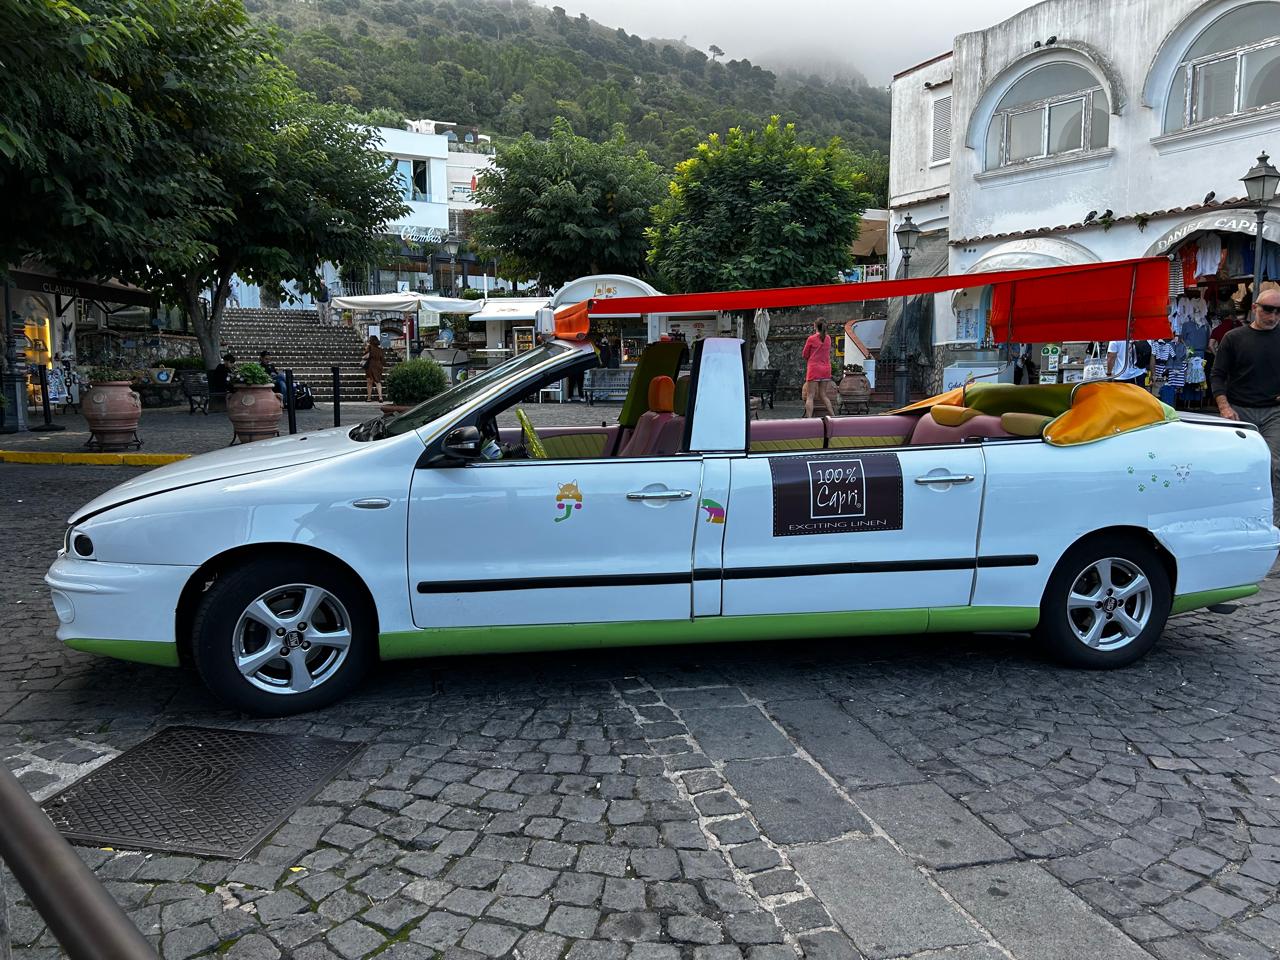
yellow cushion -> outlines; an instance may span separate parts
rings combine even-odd
[[[960,426],[979,415],[979,411],[968,407],[943,404],[937,404],[931,408],[931,413],[935,422],[943,426],[953,427]]]
[[[1046,426],[1052,421],[1052,417],[1030,413],[1011,412],[1001,415],[1001,426],[1007,432],[1016,436],[1025,437],[1040,437],[1043,433]]]
[[[542,437],[542,442],[547,457],[553,459],[598,458],[603,456],[607,435],[603,433],[584,433]]]

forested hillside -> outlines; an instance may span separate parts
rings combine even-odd
[[[772,113],[796,123],[802,139],[817,144],[837,135],[865,159],[869,191],[882,203],[887,177],[889,102],[887,92],[856,83],[777,75],[744,59],[733,59],[714,48],[709,54],[671,41],[652,41],[522,0],[245,0],[253,17],[279,27],[286,62],[296,71],[302,86],[325,100],[350,103],[363,110],[471,124],[503,137],[529,132],[546,137],[556,116],[568,117],[577,132],[594,139],[606,138],[617,123],[664,168],[687,156],[706,134],[738,125],[762,125]]]

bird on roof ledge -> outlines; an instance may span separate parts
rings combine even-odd
[[[1206,195],[1203,200],[1203,204],[1207,205],[1213,201],[1216,195],[1216,191],[1210,190]]]
[[[1093,221],[1097,217],[1098,213],[1096,210],[1091,210],[1084,218],[1083,223],[1087,224]]]

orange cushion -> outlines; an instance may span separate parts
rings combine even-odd
[[[648,409],[655,412],[674,412],[674,398],[675,384],[671,377],[663,375],[653,378],[649,384],[648,395]]]

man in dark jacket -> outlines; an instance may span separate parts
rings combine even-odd
[[[1261,433],[1271,451],[1272,469],[1273,521],[1280,525],[1280,502],[1275,499],[1280,490],[1280,330],[1280,291],[1268,290],[1259,295],[1254,305],[1250,323],[1227,332],[1217,349],[1212,374],[1212,390],[1221,417],[1253,424]]]

